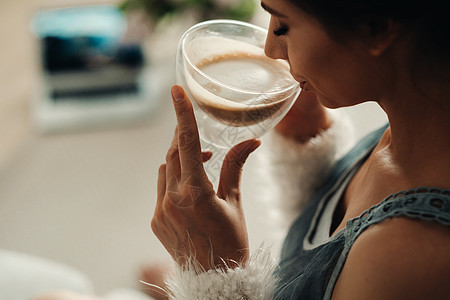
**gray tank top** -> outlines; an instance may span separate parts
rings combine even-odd
[[[346,227],[331,237],[324,236],[323,232],[329,233],[331,219],[327,224],[327,219],[332,217],[332,213],[337,202],[352,176],[371,153],[386,129],[387,125],[365,137],[344,157],[336,164],[326,181],[311,200],[304,212],[292,225],[285,240],[278,269],[276,273],[279,279],[274,299],[330,299],[335,285],[352,245],[361,233],[372,225],[379,223],[388,218],[403,216],[425,220],[435,221],[450,227],[450,190],[423,187],[401,192],[391,195],[378,204],[370,208],[358,217],[348,221]],[[321,229],[322,224],[326,225]]]

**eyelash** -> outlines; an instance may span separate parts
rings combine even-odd
[[[288,27],[286,25],[282,24],[281,24],[278,29],[274,30],[273,33],[275,36],[279,36],[286,35],[288,31]]]

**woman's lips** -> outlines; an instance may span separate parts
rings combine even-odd
[[[300,86],[303,91],[313,91],[313,89],[311,85],[306,81],[303,81],[299,83]]]

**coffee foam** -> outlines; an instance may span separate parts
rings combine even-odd
[[[200,74],[196,74],[196,70],[185,68],[185,73],[188,89],[201,109],[220,122],[232,126],[246,126],[258,123],[276,114],[283,106],[290,93],[281,91],[285,90],[292,86],[295,82],[290,75],[288,67],[284,62],[273,60],[265,56],[262,48],[244,42],[218,37],[201,37],[194,40],[189,46],[189,55],[191,60],[199,70],[212,80],[208,81]],[[245,93],[235,93],[236,90]]]

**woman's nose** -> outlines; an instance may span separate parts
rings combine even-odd
[[[286,60],[288,59],[287,50],[286,46],[282,38],[275,36],[273,32],[273,28],[272,21],[266,38],[265,48],[264,51],[265,51],[265,55],[273,59],[282,59]]]

